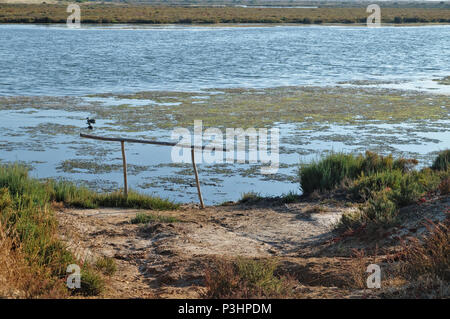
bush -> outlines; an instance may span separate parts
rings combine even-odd
[[[0,213],[1,213],[6,210],[11,208],[12,204],[12,200],[9,192],[7,188],[1,188],[0,191]]]
[[[84,296],[95,296],[99,295],[103,292],[104,288],[104,282],[101,276],[94,271],[90,267],[85,267],[81,272],[81,288],[74,291],[75,294],[80,294]]]
[[[226,261],[216,261],[213,267],[207,269],[205,276],[205,283],[207,288],[206,297],[211,298],[279,298],[292,296],[293,286],[291,281],[286,278],[280,278],[274,275],[277,266],[277,262],[273,260],[255,260],[240,258],[234,262]]]
[[[364,209],[360,211],[343,214],[339,222],[335,228],[340,231],[352,230],[356,230],[364,226],[369,233],[370,233],[381,228],[387,228],[398,223],[398,210],[397,206],[389,197],[389,191],[383,191],[375,194],[372,198],[368,200],[367,205]]]
[[[437,189],[440,183],[440,176],[434,173],[429,169],[424,169],[419,172],[413,172],[409,174],[405,174],[401,180],[399,187],[393,190],[392,196],[392,200],[395,201],[398,206],[401,207],[412,204],[418,200],[422,197],[428,192],[433,191]]]
[[[403,175],[401,171],[397,170],[391,170],[393,171],[388,171],[376,173],[368,176],[362,176],[356,180],[353,184],[350,189],[356,198],[368,199],[376,193],[386,189],[399,189],[403,179]]]
[[[325,190],[331,190],[341,183],[346,178],[354,178],[359,174],[361,161],[357,158],[355,156],[341,153],[333,153],[321,160],[301,167],[299,173],[301,186],[303,193],[308,194],[316,190],[324,191]]]
[[[363,217],[363,213],[360,211],[356,211],[354,212],[344,213],[341,217],[339,221],[336,226],[336,229],[341,232],[343,232],[349,230],[355,230],[365,225],[366,221]]]
[[[391,226],[397,223],[397,212],[398,210],[396,204],[391,200],[389,198],[388,192],[379,192],[374,198],[369,200],[368,206],[365,210],[363,215],[366,222],[371,223],[371,227],[375,224],[384,228]]]
[[[450,163],[450,148],[439,153],[437,157],[435,159],[433,163],[432,168],[433,170],[446,171],[450,168],[449,161]]]
[[[372,152],[368,151],[363,155],[355,156],[351,154],[335,153],[329,155],[323,159],[304,166],[300,168],[300,181],[302,190],[306,195],[316,190],[322,191],[327,190],[331,190],[346,180],[353,180],[361,176],[366,176],[378,173],[394,170],[399,170],[403,172],[408,172],[418,163],[416,160],[400,158],[394,161],[392,155],[386,156],[382,156]]]

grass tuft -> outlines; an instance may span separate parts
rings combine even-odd
[[[110,257],[103,257],[98,259],[95,263],[95,268],[100,271],[104,274],[108,276],[112,276],[117,270],[117,266],[114,259]]]
[[[89,267],[85,267],[81,272],[81,289],[73,291],[76,294],[80,294],[84,296],[98,296],[104,291],[105,285],[104,281],[100,274],[99,274]]]
[[[205,284],[207,288],[206,297],[211,298],[281,298],[292,297],[293,291],[293,281],[285,277],[281,278],[275,275],[278,263],[274,260],[255,260],[244,258],[239,258],[234,261],[216,261],[213,267],[207,268],[205,275]]]
[[[238,203],[243,204],[254,204],[264,199],[259,193],[252,192],[249,192],[242,194],[241,198],[238,202]]]
[[[131,221],[132,224],[146,224],[150,222],[151,222],[172,223],[180,221],[176,218],[171,216],[165,216],[152,214],[144,213],[138,213]]]

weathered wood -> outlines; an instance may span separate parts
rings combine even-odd
[[[97,140],[108,141],[120,142],[122,149],[123,164],[124,180],[124,193],[127,197],[128,192],[127,177],[127,166],[124,142],[133,143],[150,144],[154,145],[171,146],[176,146],[186,148],[191,148],[191,153],[192,161],[196,182],[201,208],[205,208],[202,196],[201,191],[198,174],[195,161],[195,149],[208,150],[213,150],[220,151],[215,147],[207,146],[199,147],[201,146],[185,145],[180,145],[176,143],[166,142],[162,142],[146,140],[133,139],[125,138],[116,138],[97,136],[80,133],[80,137],[85,138]],[[227,152],[226,148],[223,148],[222,151]]]
[[[127,196],[128,194],[127,176],[127,164],[125,150],[125,142],[123,141],[121,141],[121,145],[123,162],[123,166],[124,182],[124,195]]]
[[[193,168],[195,176],[198,193],[199,198],[201,207],[203,210],[205,207],[202,196],[200,187],[198,174],[195,161],[195,150],[193,149],[191,149],[191,153]]]
[[[208,145],[204,146],[186,145],[170,142],[165,142],[146,140],[140,139],[118,138],[105,137],[86,134],[80,133],[80,137],[85,138],[97,140],[108,141],[122,142],[135,143],[148,144],[166,146],[176,146],[180,147],[185,148],[208,150],[221,150],[214,147],[212,147]],[[226,148],[222,148],[222,151],[225,152],[227,151]]]

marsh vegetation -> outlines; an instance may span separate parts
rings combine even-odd
[[[121,24],[125,23],[136,24],[209,24],[232,23],[284,23],[307,24],[365,24],[367,19],[366,8],[315,8],[311,9],[299,8],[258,8],[226,7],[176,7],[133,5],[90,4],[80,4],[82,12],[82,23]],[[0,23],[66,23],[68,16],[66,10],[67,6],[54,4],[40,5],[0,4]],[[434,8],[383,8],[382,23],[450,23],[450,9]]]

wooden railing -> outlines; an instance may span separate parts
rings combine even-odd
[[[80,137],[90,139],[105,141],[120,142],[121,144],[123,164],[124,186],[124,193],[126,197],[128,193],[127,170],[127,163],[125,151],[125,143],[133,143],[148,144],[164,146],[174,146],[186,148],[191,148],[191,156],[198,194],[201,208],[205,208],[201,191],[199,180],[198,173],[195,161],[195,149],[199,149],[203,150],[207,149],[212,150],[217,150],[217,147],[206,146],[184,145],[170,142],[166,142],[146,140],[141,139],[119,138],[108,137],[98,136],[80,133]],[[222,151],[226,152],[225,147]]]

